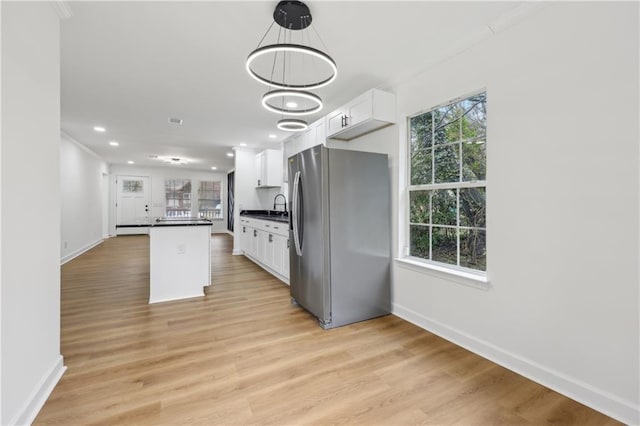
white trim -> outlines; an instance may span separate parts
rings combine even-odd
[[[63,265],[73,259],[83,254],[98,245],[105,241],[101,238],[80,248],[60,258],[60,265]]]
[[[151,304],[168,302],[175,301],[179,301],[183,300],[196,298],[203,297],[205,296],[204,289],[205,286],[211,286],[209,285],[211,284],[203,286],[202,292],[190,295],[183,295],[176,297],[153,299],[153,300],[150,298],[148,303]]]
[[[409,270],[443,279],[449,281],[487,291],[491,288],[488,278],[485,276],[445,267],[422,261],[409,258],[396,258],[395,261],[398,266]]]
[[[625,400],[604,390],[597,388],[580,380],[539,364],[520,355],[516,354],[423,315],[410,309],[394,303],[392,307],[393,314],[449,341],[536,382],[622,422],[629,424],[638,424],[640,420],[640,404]]]
[[[235,249],[232,251],[232,255],[244,255],[244,251],[240,249]]]
[[[66,370],[66,368],[63,364],[63,356],[59,355],[48,372],[42,378],[32,393],[23,406],[8,424],[13,425],[29,425],[33,422],[58,382]]]
[[[74,143],[77,147],[81,149],[87,153],[93,156],[102,162],[106,163],[104,159],[101,157],[95,152],[86,146],[79,142],[67,133],[61,130],[60,135],[61,133],[61,137],[70,142]]]

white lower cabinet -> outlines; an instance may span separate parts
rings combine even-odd
[[[276,271],[280,271],[284,275],[289,276],[289,251],[287,245],[288,237],[280,235],[273,235],[271,244],[273,253],[273,267]],[[286,263],[284,262],[286,257]]]
[[[269,272],[289,285],[289,248],[288,225],[284,223],[253,219],[241,219],[241,247],[245,255]]]

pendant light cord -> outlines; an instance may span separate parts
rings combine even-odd
[[[275,21],[273,21],[264,34],[257,46],[256,49],[258,49],[261,45],[264,40],[275,23]]]

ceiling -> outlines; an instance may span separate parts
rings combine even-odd
[[[221,171],[233,169],[234,161],[226,155],[242,143],[254,149],[276,148],[290,133],[277,130],[275,123],[281,117],[262,108],[259,100],[268,89],[251,78],[245,70],[245,58],[256,46],[272,21],[272,14],[277,1],[179,2],[70,2],[72,17],[61,22],[61,130],[112,164],[125,164],[131,160],[137,164],[209,170],[214,166]],[[324,110],[307,119],[310,123],[372,87],[385,88],[423,69],[448,54],[450,47],[476,33],[520,4],[509,2],[380,2],[308,1],[315,27],[338,66],[338,77],[332,84],[316,91],[324,100]],[[188,165],[168,165],[149,156],[177,157],[190,160]],[[185,120],[179,127],[168,122],[169,116]],[[94,132],[93,126],[104,126],[106,133]],[[118,147],[109,146],[108,141],[119,141]],[[271,132],[277,139],[268,139]]]

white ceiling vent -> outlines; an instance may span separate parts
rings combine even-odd
[[[183,124],[183,120],[178,118],[172,117],[170,117],[168,121],[169,121],[169,123],[177,125],[181,125]]]

